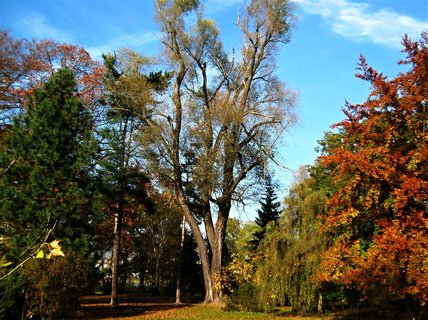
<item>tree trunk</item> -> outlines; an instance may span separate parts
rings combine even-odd
[[[139,270],[139,286],[142,291],[144,288],[144,281],[146,270],[144,266],[144,265],[141,264]]]
[[[204,303],[209,303],[213,301],[213,291],[211,273],[211,265],[208,253],[207,245],[205,240],[200,230],[197,222],[190,210],[185,195],[178,189],[177,197],[180,205],[182,209],[187,222],[195,238],[201,261],[204,282],[205,292],[205,296]]]
[[[114,215],[114,240],[112,258],[112,279],[111,296],[111,300],[110,305],[113,307],[117,307],[119,303],[118,300],[118,278],[119,260],[120,242],[121,238],[122,218],[122,208],[119,208],[118,212]]]
[[[178,271],[177,275],[176,288],[176,304],[181,304],[181,271],[183,256],[184,251],[185,233],[185,227],[186,221],[185,216],[183,216],[181,233],[180,250],[178,260],[178,267],[177,265]]]
[[[229,210],[225,209],[219,208],[218,218],[215,227],[215,242],[212,254],[211,271],[211,276],[213,283],[213,301],[216,303],[222,303],[222,289],[221,285],[222,269],[222,264],[223,248],[227,223],[229,212]]]
[[[213,223],[210,205],[210,193],[205,190],[204,190],[201,197],[202,205],[202,209],[204,221],[206,235],[211,249],[214,248],[215,244],[214,228]]]

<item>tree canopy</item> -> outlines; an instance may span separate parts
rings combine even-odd
[[[288,42],[291,26],[291,9],[288,1],[263,1],[253,0],[247,5],[245,14],[240,17],[237,26],[241,30],[243,44],[240,56],[226,54],[219,37],[219,31],[214,21],[204,18],[198,6],[198,1],[157,1],[157,19],[162,32],[166,58],[173,71],[172,85],[170,98],[156,108],[144,136],[143,144],[150,169],[156,175],[163,186],[174,192],[196,240],[203,267],[207,301],[221,299],[221,288],[218,284],[221,276],[223,246],[228,218],[233,201],[242,199],[257,168],[263,167],[274,155],[279,137],[294,120],[294,96],[275,75],[275,53],[278,49],[279,44]],[[185,25],[185,14],[197,12],[195,24],[189,27]],[[197,222],[198,216],[202,216],[208,241],[208,248]],[[185,164],[185,154],[194,159],[191,166]],[[185,188],[195,190],[193,199],[189,198]],[[199,209],[195,211],[191,206],[197,202]],[[188,179],[185,187],[184,168]]]
[[[29,99],[28,112],[15,118],[10,132],[7,137],[5,150],[1,153],[2,173],[0,196],[1,200],[1,223],[7,225],[8,234],[13,237],[13,247],[10,252],[19,256],[25,251],[32,250],[33,246],[43,241],[51,230],[53,237],[58,237],[66,244],[77,251],[85,248],[86,231],[84,226],[90,221],[85,194],[89,183],[88,177],[93,165],[94,157],[97,151],[97,144],[93,136],[91,115],[76,94],[76,83],[72,72],[68,69],[61,69],[41,88],[36,90],[34,98]]]
[[[399,63],[409,65],[409,70],[390,80],[369,66],[364,58],[360,58],[359,68],[361,73],[357,76],[371,85],[371,92],[366,103],[354,105],[347,104],[344,110],[347,118],[334,126],[342,133],[340,143],[332,146],[319,160],[322,165],[333,168],[332,173],[334,180],[340,186],[328,202],[329,210],[325,218],[323,229],[334,237],[334,244],[323,254],[324,279],[355,285],[368,296],[374,299],[385,297],[400,299],[410,296],[424,305],[428,300],[428,251],[427,222],[428,202],[428,125],[427,121],[428,73],[428,33],[423,33],[421,41],[416,42],[404,36],[403,43],[407,58]]]

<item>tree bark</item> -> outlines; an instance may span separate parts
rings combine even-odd
[[[143,262],[143,254],[141,251],[139,254],[139,264],[140,262],[139,271],[139,283],[140,289],[144,289],[144,281],[146,270],[145,266]]]
[[[178,190],[177,195],[178,201],[182,209],[187,222],[195,238],[201,261],[202,268],[204,281],[205,292],[205,296],[204,303],[209,303],[213,301],[213,290],[212,286],[210,261],[206,242],[200,230],[197,222],[190,209],[186,198],[182,191],[183,190]]]
[[[228,202],[223,205],[220,205],[219,208],[218,216],[215,227],[215,239],[214,248],[212,248],[211,275],[212,280],[213,278],[213,302],[218,303],[222,303],[222,290],[221,283],[222,273],[223,249],[228,218],[231,206],[231,202]]]
[[[114,240],[112,256],[112,276],[111,299],[110,304],[112,307],[116,307],[119,305],[118,296],[118,277],[119,259],[120,243],[122,223],[122,211],[120,208],[116,214],[115,213],[114,220]]]
[[[176,285],[176,304],[181,304],[181,271],[183,256],[184,251],[185,233],[185,227],[186,221],[185,216],[183,216],[181,234],[180,249],[178,261],[178,269]]]

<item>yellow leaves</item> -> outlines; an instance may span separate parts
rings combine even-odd
[[[11,262],[3,262],[5,263],[1,263],[0,267],[7,267],[11,265],[13,263]]]
[[[52,255],[57,256],[65,256],[61,249],[61,246],[59,244],[60,241],[59,240],[55,240],[50,243],[50,247],[52,248],[51,253]]]
[[[53,240],[52,242],[48,243],[43,243],[41,248],[37,253],[35,257],[37,259],[51,259],[52,257],[56,257],[60,256],[65,257],[65,255],[63,252],[59,243],[61,241],[57,240]],[[42,247],[47,247],[47,251],[46,254]]]
[[[240,285],[247,283],[251,283],[255,281],[255,277],[256,265],[255,261],[252,259],[247,260],[238,257],[237,255],[233,254],[232,256],[232,260],[224,270],[221,281],[224,288],[231,289],[229,288],[231,283],[235,282]]]
[[[63,256],[63,257],[65,256],[61,249],[55,249],[51,250],[51,255],[54,256]]]
[[[417,171],[420,166],[420,165],[424,160],[424,155],[418,149],[412,156],[409,162],[407,163],[406,168],[407,170],[412,171]]]
[[[369,189],[366,193],[363,202],[365,207],[369,208],[379,203],[380,191],[380,186],[379,186],[376,184],[370,188]]]

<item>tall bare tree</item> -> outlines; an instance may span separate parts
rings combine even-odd
[[[168,97],[156,107],[143,136],[147,164],[163,186],[173,191],[197,243],[202,265],[206,292],[205,302],[221,301],[221,289],[220,282],[225,231],[233,201],[242,199],[252,184],[253,179],[273,156],[283,133],[294,120],[294,95],[275,75],[278,45],[289,41],[292,20],[291,7],[287,0],[254,0],[249,3],[244,14],[238,17],[236,24],[243,34],[241,53],[226,54],[219,37],[219,32],[214,21],[204,18],[198,0],[156,0],[157,20],[163,33],[164,53],[162,59],[173,71],[173,83]],[[190,27],[186,26],[186,15],[195,15],[195,23]],[[201,217],[205,231],[201,230],[197,221]],[[209,241],[203,238],[205,233]]]

